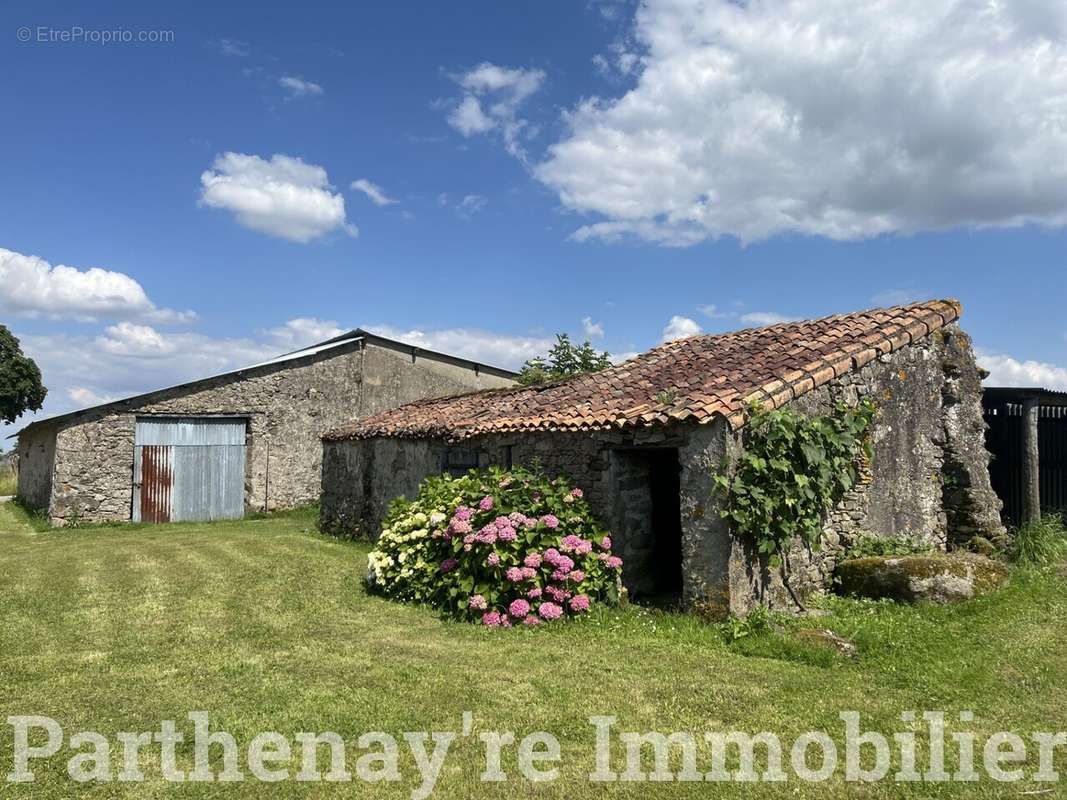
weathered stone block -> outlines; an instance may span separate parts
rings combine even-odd
[[[946,603],[969,599],[989,592],[1007,582],[1008,569],[1001,563],[980,555],[969,553],[953,553],[896,557],[874,557],[847,560],[839,564],[835,572],[840,592],[849,595],[879,599],[885,598],[905,602],[926,602]]]

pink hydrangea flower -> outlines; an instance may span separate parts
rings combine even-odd
[[[580,546],[583,541],[581,537],[571,534],[562,538],[560,545],[560,550],[568,552],[577,550],[578,546]]]
[[[531,579],[536,576],[537,572],[533,567],[525,567],[520,568],[524,579]]]
[[[600,547],[606,550],[610,550],[612,546],[612,541],[610,536],[604,536],[600,542]]]
[[[605,563],[609,568],[616,569],[621,567],[623,563],[622,559],[616,556],[611,556],[606,559]]]
[[[560,555],[553,564],[559,569],[566,572],[570,572],[574,567],[574,562],[570,557]]]
[[[469,598],[469,608],[473,610],[480,611],[487,609],[487,602],[484,596],[476,593]]]
[[[499,555],[494,552],[489,554],[487,558],[487,564],[492,567],[499,566],[501,560]]]
[[[528,529],[532,529],[536,527],[537,523],[537,519],[530,517],[526,517],[522,523],[524,527]]]
[[[565,569],[559,568],[554,571],[551,576],[552,580],[559,582],[563,582],[567,580],[570,575],[570,571]]]
[[[523,624],[529,626],[533,626],[541,624],[541,619],[534,615],[528,614],[523,620]]]
[[[521,582],[524,578],[522,570],[517,567],[509,567],[505,574],[506,579],[511,582]]]
[[[557,560],[560,558],[560,552],[555,548],[550,548],[545,551],[544,556],[544,560],[550,564],[555,565]]]
[[[456,518],[451,522],[450,527],[451,532],[456,535],[462,535],[470,533],[472,530],[471,524],[467,521]]]
[[[524,618],[530,611],[530,605],[526,599],[519,598],[512,601],[508,609],[511,616],[515,618]]]
[[[558,587],[552,586],[547,586],[545,592],[557,602],[563,602],[571,596],[571,593]]]
[[[563,610],[561,606],[551,602],[544,602],[539,606],[538,611],[539,615],[546,620],[555,620],[560,618],[563,614]]]
[[[492,509],[494,505],[494,499],[490,496],[485,496],[479,503],[479,508],[483,511],[488,511]]]
[[[556,529],[559,525],[559,521],[557,517],[551,514],[545,514],[540,519],[548,528],[552,529]]]
[[[534,587],[528,591],[526,596],[531,599],[535,599],[541,597],[543,591],[538,587]]]
[[[541,566],[542,558],[540,554],[534,552],[526,555],[523,564],[528,567],[537,568]]]
[[[439,568],[442,573],[446,573],[451,571],[455,569],[458,565],[458,561],[454,558],[448,558],[441,562]]]
[[[485,612],[482,617],[482,623],[487,626],[494,627],[501,624],[501,614],[496,610]]]
[[[569,579],[573,582],[578,583],[582,582],[585,578],[585,573],[581,570],[576,569],[572,571],[569,575]]]
[[[590,600],[588,596],[584,595],[577,595],[571,599],[569,604],[572,611],[576,613],[581,613],[589,610],[590,606]]]
[[[467,521],[471,518],[472,511],[469,507],[463,506],[459,506],[454,513],[454,520]]]
[[[523,524],[526,519],[525,515],[520,512],[515,511],[508,515],[507,519],[513,526],[517,526]]]
[[[517,533],[513,527],[509,525],[504,525],[506,526],[497,528],[497,536],[501,541],[510,542],[517,540]]]
[[[582,489],[576,487],[572,490],[570,494],[575,498],[582,498],[584,495]]]
[[[505,614],[501,614],[500,621],[500,627],[506,628],[510,628],[512,625],[510,618]]]
[[[487,544],[491,544],[495,543],[498,537],[498,533],[497,528],[491,524],[483,527],[479,532],[477,536],[477,541]]]

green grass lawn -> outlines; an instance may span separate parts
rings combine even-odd
[[[212,726],[232,732],[243,750],[259,731],[336,731],[350,743],[348,768],[354,771],[357,738],[367,731],[457,731],[464,711],[474,711],[474,735],[457,738],[447,755],[434,797],[865,797],[1008,797],[1049,789],[1049,784],[846,784],[839,773],[827,783],[804,784],[791,773],[786,784],[588,783],[594,762],[592,715],[614,714],[619,730],[776,732],[788,748],[802,731],[824,729],[840,741],[840,710],[861,711],[864,727],[890,734],[911,729],[901,711],[974,711],[976,733],[1051,731],[1067,729],[1067,582],[1051,573],[1017,574],[1009,587],[987,598],[949,608],[900,607],[838,600],[827,603],[830,616],[798,624],[829,627],[857,642],[859,657],[851,661],[803,646],[776,632],[727,643],[721,630],[683,615],[632,608],[600,611],[579,622],[503,632],[443,621],[430,612],[366,595],[361,584],[367,547],[318,536],[310,513],[211,525],[125,526],[37,532],[7,504],[0,507],[0,787],[0,797],[315,796],[408,797],[419,776],[406,744],[400,739],[401,783],[167,784],[160,775],[158,744],[141,754],[147,784],[73,784],[66,775],[67,745],[54,758],[33,762],[37,783],[15,786],[1,781],[12,765],[13,737],[7,714],[39,714],[55,718],[66,732],[97,730],[112,740],[113,771],[122,768],[115,732],[158,730],[161,719],[174,719],[190,735],[187,711],[209,710]],[[550,731],[562,743],[558,780],[534,785],[515,774],[514,747],[504,753],[503,768],[514,776],[507,784],[481,783],[485,754],[477,733]],[[1044,797],[1067,795],[1067,746],[1056,753],[1062,784]],[[190,768],[192,746],[178,750],[179,767]],[[1037,768],[1036,753],[1026,763],[1028,773]]]

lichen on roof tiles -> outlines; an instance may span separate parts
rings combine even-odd
[[[721,415],[734,427],[743,423],[745,405],[753,400],[776,408],[846,373],[919,340],[958,318],[963,310],[956,300],[933,301],[712,335],[693,336],[669,342],[605,370],[546,385],[490,390],[412,403],[353,422],[323,435],[326,440],[381,437],[463,439],[487,433],[535,430],[595,430],[658,425],[687,421],[705,425]]]

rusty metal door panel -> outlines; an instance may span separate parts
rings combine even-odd
[[[183,521],[205,521],[243,517],[245,504],[245,440],[247,423],[244,419],[222,418],[143,418],[136,422],[134,472],[134,519],[148,522]],[[165,464],[166,492],[159,489],[161,464]]]
[[[140,448],[139,493],[135,521],[158,523],[170,521],[171,498],[173,482],[173,451],[170,446],[160,445],[148,445]]]

